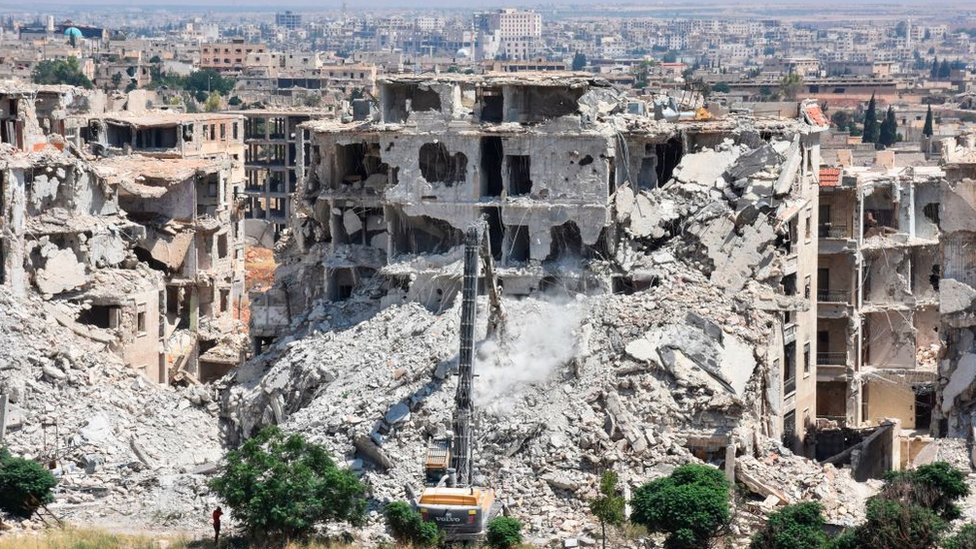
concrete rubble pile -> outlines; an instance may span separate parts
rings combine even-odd
[[[482,341],[475,359],[477,404],[482,411],[476,457],[480,484],[496,488],[512,514],[524,520],[534,541],[593,537],[597,527],[587,509],[587,499],[595,496],[600,470],[615,468],[629,489],[666,474],[677,465],[699,459],[723,466],[754,493],[754,500],[739,509],[740,534],[746,535],[761,516],[780,505],[808,498],[823,502],[830,520],[844,525],[856,522],[872,487],[856,485],[847,472],[797,457],[775,440],[777,431],[770,418],[777,404],[768,394],[781,380],[769,357],[779,325],[771,311],[798,300],[773,291],[783,275],[777,245],[793,204],[784,198],[798,166],[786,161],[796,141],[763,141],[757,134],[746,133],[685,155],[666,185],[636,192],[629,186],[618,188],[611,204],[620,236],[614,257],[590,263],[589,269],[624,273],[641,284],[639,291],[570,296],[557,290],[521,299],[506,299],[508,333],[502,341]],[[224,380],[222,410],[226,432],[233,437],[247,436],[262,425],[276,423],[323,443],[365,476],[379,501],[405,498],[405,487],[420,488],[427,440],[449,431],[456,382],[451,373],[458,347],[459,300],[437,313],[414,303],[380,306],[382,293],[375,278],[345,302],[317,302],[292,321],[290,333]],[[459,254],[446,253],[442,272],[460,274]],[[480,303],[479,332],[484,338],[487,304]],[[378,514],[366,535],[382,537]]]
[[[4,288],[0,288],[0,390],[10,398],[6,440],[12,453],[51,464],[59,482],[50,512],[70,522],[150,531],[206,527],[207,508],[214,504],[205,486],[206,475],[223,454],[215,421],[216,403],[202,386],[171,390],[153,384],[97,343],[76,335],[58,323],[54,306],[32,295],[14,297]],[[54,521],[46,512],[18,526],[29,529]]]

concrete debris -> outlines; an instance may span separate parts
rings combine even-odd
[[[552,362],[554,351],[534,342],[535,353],[521,358],[517,346],[480,345],[476,362],[479,383],[490,387],[479,396],[481,442],[476,455],[478,473],[501,494],[512,513],[524,521],[534,542],[594,535],[598,527],[586,509],[586,499],[595,496],[600,470],[612,466],[632,488],[698,456],[723,460],[730,436],[744,453],[736,461],[763,485],[793,486],[800,477],[810,484],[795,488],[786,502],[818,489],[832,520],[851,524],[860,508],[845,472],[832,469],[829,478],[820,467],[792,455],[768,467],[754,454],[752,436],[737,438],[741,425],[760,426],[742,406],[755,400],[765,362],[753,353],[765,340],[765,312],[738,309],[737,302],[698,274],[671,260],[659,266],[660,285],[633,295],[598,295],[581,298],[580,319],[561,328],[552,322],[567,310],[564,304],[529,298],[505,302],[513,338],[529,341],[524,333],[539,325],[556,327],[542,332],[557,340],[563,332],[579,342],[530,381],[491,390],[510,360],[520,364]],[[449,374],[457,353],[458,303],[437,314],[413,302],[378,310],[366,294],[342,302],[320,304],[303,313],[296,336],[276,341],[267,351],[223,380],[222,408],[228,431],[247,434],[269,420],[321,442],[346,461],[364,460],[363,473],[380,503],[405,497],[403,486],[420,487],[426,441],[449,431],[455,379]],[[665,367],[658,350],[688,355],[686,368],[699,372],[697,376]],[[382,536],[382,521],[376,514],[363,536]],[[722,440],[722,450],[711,453],[704,440]],[[486,326],[480,314],[478,330],[483,336]],[[773,472],[787,464],[792,468],[781,474]]]
[[[204,388],[168,389],[146,381],[141,373],[126,366],[102,345],[78,336],[57,322],[52,305],[30,294],[15,298],[6,287],[0,290],[0,390],[9,395],[11,414],[17,421],[9,422],[6,440],[12,453],[52,464],[59,480],[51,510],[71,523],[123,525],[134,530],[199,530],[207,527],[208,510],[216,503],[204,487],[210,470],[198,470],[202,465],[216,463],[223,454],[216,417],[217,405],[208,392],[205,401],[199,395]],[[27,529],[41,526],[28,521],[19,526]]]

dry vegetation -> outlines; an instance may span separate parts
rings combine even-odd
[[[8,535],[0,538],[0,549],[216,549],[211,540],[194,540],[186,538],[163,537],[117,534],[99,530],[69,528],[62,530],[51,529],[41,533]],[[221,539],[219,547],[230,549],[358,549],[357,546],[339,543],[333,544],[324,541],[290,542],[283,545],[259,545],[247,543],[236,538]]]

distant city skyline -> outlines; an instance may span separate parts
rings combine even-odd
[[[0,8],[24,11],[32,11],[37,8],[61,8],[76,9],[83,6],[92,9],[107,7],[127,6],[136,9],[227,7],[245,6],[263,11],[276,11],[285,9],[328,10],[341,5],[341,0],[289,0],[284,3],[270,4],[265,0],[154,0],[150,2],[136,2],[124,0],[100,0],[93,2],[78,0],[36,0],[29,9],[22,4],[0,1]],[[488,9],[508,6],[546,10],[585,5],[578,2],[541,3],[536,0],[507,0],[503,2],[480,0],[376,0],[369,4],[369,8],[410,8],[414,9],[433,8],[481,8]],[[656,9],[673,11],[692,10],[705,6],[721,6],[726,5],[747,6],[768,10],[778,10],[794,8],[815,9],[809,3],[796,0],[785,2],[756,2],[749,0],[718,0],[681,6],[662,2],[636,2],[625,0],[603,0],[598,5],[613,5],[647,9],[651,11]],[[912,6],[931,8],[933,3],[923,0],[863,0],[860,5]],[[825,6],[850,6],[849,2],[838,0],[827,0],[817,4],[817,8]],[[966,1],[939,2],[942,7],[964,6]],[[597,7],[587,2],[586,7]]]

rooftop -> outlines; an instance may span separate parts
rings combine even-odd
[[[214,159],[192,158],[165,159],[136,155],[104,157],[94,163],[95,171],[110,183],[121,187],[130,193],[142,196],[162,196],[167,186],[182,182],[201,173],[216,173],[225,166],[226,161]]]
[[[205,122],[223,119],[244,119],[241,115],[223,112],[211,113],[186,113],[174,111],[152,111],[144,113],[119,112],[107,114],[98,117],[110,122],[126,124],[138,127],[171,126],[194,122]]]
[[[502,86],[506,85],[521,86],[578,87],[590,86],[605,87],[610,86],[608,81],[591,73],[564,71],[525,71],[516,73],[500,72],[493,72],[482,74],[437,73],[426,73],[406,75],[388,75],[380,77],[376,80],[381,83],[404,84],[422,84],[455,83],[488,86]]]

